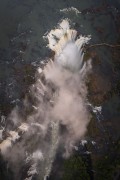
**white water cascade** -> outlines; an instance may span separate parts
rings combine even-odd
[[[48,60],[47,64],[43,68],[39,67],[37,72],[35,84],[30,88],[30,94],[34,99],[34,103],[32,106],[34,112],[27,116],[26,120],[18,118],[19,117],[13,115],[11,121],[15,122],[18,127],[14,130],[9,131],[9,136],[1,142],[0,146],[1,154],[10,161],[13,165],[17,157],[14,158],[15,154],[20,154],[24,161],[25,155],[29,153],[30,161],[26,162],[31,164],[27,174],[26,180],[31,180],[36,173],[40,177],[45,179],[49,177],[58,146],[60,142],[64,144],[65,150],[64,156],[66,157],[70,155],[71,149],[71,145],[84,136],[90,119],[89,113],[87,107],[87,89],[86,84],[87,76],[91,69],[91,60],[84,61],[84,57],[83,46],[89,42],[90,36],[86,37],[82,36],[77,37],[77,31],[70,28],[69,20],[65,19],[59,24],[57,28],[50,31],[45,38],[49,39],[48,40],[48,46],[55,54],[52,60]],[[60,124],[66,126],[67,132],[63,135],[59,133]],[[24,106],[30,106],[26,97],[24,102]],[[41,151],[40,156],[33,156],[36,152]],[[7,155],[10,150],[11,156]]]

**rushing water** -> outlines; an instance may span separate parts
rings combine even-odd
[[[0,2],[0,14],[1,22],[0,35],[0,39],[1,71],[0,70],[1,75],[0,77],[1,83],[1,103],[2,113],[9,113],[9,107],[13,106],[18,103],[20,99],[26,88],[29,83],[34,81],[34,66],[38,66],[40,60],[45,58],[50,55],[50,51],[46,48],[47,42],[43,38],[44,34],[51,29],[63,18],[69,18],[78,32],[80,33],[78,34],[89,35],[89,33],[92,37],[91,43],[96,43],[105,42],[112,43],[116,42],[118,36],[117,29],[117,15],[119,6],[119,2],[100,1],[94,0],[96,1],[81,1],[81,2],[77,0],[73,1],[61,1],[59,2],[51,0],[52,1],[32,1],[20,1],[14,0],[12,1],[6,0]],[[111,63],[111,54],[105,49],[98,54],[102,57],[102,61],[109,64]],[[78,13],[77,11],[73,10],[66,11],[65,9],[70,7],[74,7],[78,9]],[[106,64],[103,64],[103,71],[110,71],[106,69]],[[4,107],[7,102],[8,107],[6,111]]]
[[[7,117],[13,108],[17,106],[20,107],[20,111],[22,111],[25,94],[28,93],[30,85],[35,82],[35,74],[37,67],[41,66],[42,67],[47,57],[53,57],[54,54],[46,47],[48,43],[47,39],[43,37],[50,31],[62,19],[69,18],[72,28],[76,29],[79,35],[91,35],[91,39],[90,43],[93,44],[105,42],[111,44],[117,44],[120,30],[119,17],[119,13],[120,4],[119,0],[80,0],[64,0],[59,1],[55,0],[5,0],[0,0],[0,20],[1,24],[0,29],[0,111],[1,119],[0,140],[8,135],[2,134],[4,127],[8,125]],[[112,50],[106,47],[102,47],[95,49],[91,52],[94,60],[95,60],[96,53],[100,60],[100,65],[93,67],[93,71],[101,78],[98,78],[100,85],[98,86],[103,86],[103,91],[99,88],[93,92],[90,93],[93,101],[98,98],[98,102],[94,102],[95,106],[102,106],[102,114],[98,112],[99,110],[90,105],[90,107],[97,116],[98,118],[98,125],[101,132],[105,138],[105,142],[101,142],[106,144],[106,136],[105,132],[109,133],[113,133],[113,141],[119,137],[119,128],[117,128],[118,119],[117,118],[120,114],[119,109],[120,102],[118,93],[107,100],[103,101],[103,97],[99,95],[99,92],[103,94],[110,91],[111,87],[119,76],[113,74],[112,67],[113,69]],[[105,127],[99,122],[109,118],[111,125],[113,117],[115,120],[113,124],[115,128],[111,128],[109,124]],[[5,179],[12,179],[12,175],[5,175],[5,173],[1,173],[0,178]],[[22,176],[24,178],[28,169],[26,166]],[[1,171],[7,171],[7,167],[1,166]],[[98,151],[103,151],[98,143]],[[95,139],[91,139],[100,143],[99,138]],[[37,153],[38,157],[42,159],[40,152]],[[38,162],[34,161],[33,168],[35,167]],[[20,112],[23,118],[25,115]],[[94,94],[98,94],[95,97]],[[33,160],[30,159],[28,162]]]

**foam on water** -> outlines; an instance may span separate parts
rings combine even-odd
[[[70,24],[67,18],[57,25],[59,26],[48,33],[46,37],[48,40],[48,46],[55,54],[51,61],[49,59],[47,65],[45,65],[44,69],[40,67],[37,70],[36,82],[31,87],[29,92],[30,92],[34,100],[34,104],[30,104],[34,111],[25,119],[20,119],[17,110],[13,110],[11,118],[12,123],[19,127],[14,131],[9,130],[9,136],[5,139],[4,139],[0,145],[0,149],[4,157],[11,148],[11,153],[12,163],[14,158],[14,154],[17,150],[20,154],[31,150],[31,144],[34,144],[34,141],[38,142],[33,147],[33,153],[26,158],[26,162],[31,165],[27,173],[28,177],[26,179],[31,179],[35,174],[39,174],[39,178],[43,178],[49,177],[58,146],[61,142],[64,145],[65,149],[64,157],[68,157],[69,156],[74,146],[74,143],[84,136],[90,119],[89,114],[87,107],[87,95],[86,78],[91,69],[91,60],[83,61],[84,55],[83,46],[89,42],[90,36],[85,37],[83,36],[77,36],[77,31],[70,28]],[[67,129],[67,133],[65,137],[59,132],[60,124],[65,125]],[[24,101],[24,105],[30,107],[29,103],[26,98]],[[22,137],[21,141],[15,146],[17,144],[17,140]],[[45,82],[43,81],[42,76],[44,76]],[[18,148],[21,147],[22,151]]]

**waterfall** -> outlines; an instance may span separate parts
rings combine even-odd
[[[8,137],[1,142],[0,146],[1,154],[10,162],[11,168],[17,161],[17,166],[18,174],[20,169],[26,162],[29,166],[29,171],[28,169],[26,180],[29,180],[33,178],[36,173],[40,178],[48,179],[46,178],[49,177],[58,146],[60,143],[64,143],[65,151],[64,156],[68,157],[72,151],[71,146],[85,134],[90,119],[89,112],[87,108],[87,88],[86,84],[87,76],[91,69],[91,59],[84,61],[84,57],[83,46],[89,42],[90,36],[85,37],[81,35],[82,36],[77,36],[77,31],[70,28],[70,24],[67,18],[58,24],[58,27],[50,31],[45,38],[49,39],[48,40],[48,47],[54,52],[55,56],[51,59],[47,58],[47,62],[44,67],[39,67],[36,73],[36,82],[30,88],[29,93],[26,97],[24,101],[24,106],[26,110],[31,108],[31,112],[26,119],[22,119],[17,113],[16,108],[12,112],[12,118],[9,119],[18,127],[13,130],[7,129]],[[65,134],[60,134],[59,130],[61,124],[65,126],[67,130]],[[34,156],[36,151],[41,152],[42,156]],[[21,167],[19,167],[19,162],[18,153],[21,158]],[[32,100],[32,102],[29,102],[29,95]],[[11,156],[6,152],[10,151]],[[30,158],[29,160],[28,153]]]

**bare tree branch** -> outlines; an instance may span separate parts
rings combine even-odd
[[[85,49],[88,49],[93,47],[102,46],[107,46],[113,48],[120,48],[120,44],[113,45],[106,43],[98,43],[100,44],[96,44],[85,47]]]

